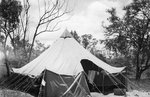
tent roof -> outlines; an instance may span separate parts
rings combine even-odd
[[[97,58],[89,52],[82,47],[74,38],[72,38],[70,33],[66,30],[65,31],[60,38],[55,41],[51,47],[44,52],[38,57],[26,65],[21,68],[17,69],[14,69],[15,72],[23,74],[33,75],[37,76],[38,75],[45,69],[52,71],[59,74],[72,75],[76,75],[80,72],[83,71],[83,68],[80,62],[81,62],[82,59],[87,59],[91,61],[101,68],[105,70],[110,73],[116,73],[120,72],[125,68],[123,67],[119,68],[111,66],[108,64],[104,62]]]

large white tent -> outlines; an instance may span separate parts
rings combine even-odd
[[[86,59],[91,61],[99,67],[108,72],[109,73],[116,73],[120,72],[125,68],[123,67],[120,68],[111,66],[110,65],[102,61],[93,55],[88,51],[81,46],[72,36],[68,31],[69,30],[65,30],[63,34],[62,34],[60,38],[59,38],[53,43],[51,47],[44,52],[38,57],[26,65],[21,68],[17,69],[14,69],[15,72],[18,73],[29,75],[33,75],[36,76],[42,74],[40,73],[46,69],[49,70],[58,74],[69,75],[76,75],[82,71],[84,71],[82,65],[81,66],[81,61],[82,59]]]

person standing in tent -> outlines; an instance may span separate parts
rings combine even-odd
[[[8,72],[7,67],[5,63],[7,63],[5,61],[5,57],[4,50],[1,43],[0,44],[0,79],[3,77],[8,75]]]

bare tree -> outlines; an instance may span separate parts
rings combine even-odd
[[[30,7],[29,0],[24,0],[24,14],[23,14],[21,18],[20,16],[21,23],[21,27],[23,31],[23,39],[24,51],[25,49],[25,42],[27,34],[28,27],[29,25],[29,9]]]
[[[57,0],[54,2],[51,0],[49,0],[47,4],[45,0],[45,5],[44,14],[41,15],[38,21],[38,23],[34,32],[33,39],[32,38],[31,48],[29,54],[29,60],[30,60],[32,52],[32,51],[36,37],[41,34],[45,32],[52,32],[58,30],[57,28],[56,30],[56,26],[62,21],[58,21],[59,18],[68,13],[70,12],[67,10],[68,6],[68,1],[64,0]],[[54,25],[54,21],[56,22]]]
[[[20,17],[20,25],[18,29],[18,35],[20,38],[22,42],[22,47],[26,58],[27,56],[28,58],[27,52],[27,48],[26,48],[28,44],[27,43],[28,39],[27,38],[27,34],[29,26],[29,21],[30,17],[29,19],[29,13],[30,5],[29,0],[23,0],[23,11],[21,16]]]
[[[39,5],[39,11],[40,13],[39,18],[35,27],[35,29],[32,33],[33,36],[31,40],[31,43],[29,43],[29,39],[28,37],[30,26],[29,27],[30,19],[29,14],[33,14],[34,13],[29,13],[31,7],[29,0],[23,0],[23,4],[21,7],[21,2],[15,2],[16,6],[17,7],[12,7],[11,5],[8,11],[10,10],[10,12],[8,13],[5,13],[5,12],[3,9],[5,7],[8,8],[6,5],[8,5],[9,4],[7,0],[3,0],[4,2],[3,4],[4,6],[0,6],[1,13],[4,12],[4,13],[4,14],[0,14],[1,15],[2,15],[0,18],[0,27],[1,25],[0,31],[1,29],[3,33],[0,33],[0,37],[3,37],[4,37],[3,41],[2,38],[1,39],[0,41],[2,41],[6,44],[6,42],[10,37],[11,42],[14,52],[15,56],[19,56],[16,54],[16,50],[17,51],[21,52],[22,51],[26,57],[28,61],[30,61],[32,54],[35,41],[37,36],[38,36],[43,33],[48,32],[53,32],[58,30],[60,29],[56,29],[57,25],[63,20],[58,19],[60,18],[64,15],[68,13],[69,13],[68,8],[68,1],[66,0],[44,0],[44,10],[41,10]],[[16,18],[16,20],[14,24],[12,24],[10,20],[14,20],[5,18],[7,16],[3,16],[3,15],[7,15],[9,16],[9,13],[12,13],[14,12],[17,13],[18,18]],[[15,10],[15,8],[18,8],[18,14]],[[13,10],[11,10],[12,8]],[[20,50],[21,48],[21,51]]]

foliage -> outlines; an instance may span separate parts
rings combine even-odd
[[[81,38],[77,33],[76,31],[72,31],[70,32],[71,34],[78,43],[82,42],[81,41]]]
[[[131,76],[132,78],[135,74],[135,71],[133,70],[134,66],[132,61],[133,60],[127,57],[115,57],[113,58],[108,61],[110,64],[111,65],[117,67],[121,67],[126,66],[125,71],[126,69],[126,73],[128,76],[129,78]]]
[[[14,42],[13,39],[15,35],[15,33],[14,33],[18,26],[20,21],[19,18],[20,15],[22,10],[21,2],[14,0],[2,0],[0,4],[0,29],[1,33],[0,31],[0,36],[3,37],[3,43],[5,47],[6,45],[6,44],[8,37],[11,39],[13,45],[11,46],[14,46]]]
[[[44,46],[46,45],[42,43],[38,40],[36,40],[35,43],[36,46],[34,47],[32,57],[31,55],[31,60],[35,59],[37,57],[51,46],[47,45],[49,46]]]
[[[3,45],[5,38],[3,35],[0,35],[0,41]]]
[[[27,41],[26,42],[26,53],[24,50],[24,46],[22,44],[23,40],[21,40],[18,38],[17,37],[15,41],[17,46],[15,47],[17,47],[16,54],[17,55],[14,55],[13,50],[13,48],[12,47],[8,47],[7,45],[7,51],[9,52],[8,55],[8,61],[10,65],[10,66],[14,67],[19,68],[23,66],[28,63],[28,58],[26,56],[30,55],[29,54],[31,44]],[[38,56],[44,51],[50,47],[48,46],[46,46],[39,41],[37,40],[35,45],[36,45],[33,50],[33,55],[32,53],[31,60],[32,60],[36,58]]]
[[[136,79],[140,79],[142,73],[150,67],[149,61],[150,59],[150,36],[149,38],[150,32],[149,34],[150,28],[150,1],[148,0],[132,0],[134,1],[130,4],[124,7],[124,9],[125,13],[123,18],[119,18],[116,14],[116,10],[113,8],[107,11],[111,15],[108,19],[110,23],[108,26],[104,26],[106,30],[104,34],[108,37],[107,38],[104,42],[107,48],[113,51],[122,56],[127,57],[131,57],[129,58],[133,60],[133,65],[136,66]]]
[[[101,60],[104,60],[102,61],[107,62],[107,58],[105,57],[103,56],[105,55],[101,54],[100,50],[96,48],[97,43],[98,45],[98,40],[96,38],[92,38],[94,37],[90,34],[86,34],[79,36],[77,32],[75,31],[71,31],[71,33],[75,40],[77,40],[77,42],[81,44],[84,48],[88,50],[94,55]]]
[[[150,77],[150,72],[146,72],[146,75],[149,79]]]
[[[88,45],[89,45],[92,38],[92,35],[90,34],[85,34],[81,36],[82,40],[82,44],[85,49],[87,49]]]
[[[19,1],[13,0],[2,0],[0,6],[0,15],[3,20],[4,18],[4,22],[3,26],[6,27],[7,25],[8,28],[12,28],[13,29],[17,28],[17,26],[19,22],[19,15],[21,14],[22,8],[21,3]]]
[[[19,37],[20,36],[16,36],[14,39],[14,44],[16,48],[14,49],[16,49],[15,52],[17,53],[13,54],[13,52],[11,52],[13,56],[14,54],[15,61],[19,62],[17,63],[19,64],[15,64],[19,67],[22,66],[28,63],[28,58],[27,57],[29,53],[31,45],[28,40],[25,40],[25,41]],[[25,46],[24,43],[24,41],[25,42]],[[25,47],[25,51],[24,49]]]
[[[95,50],[94,52],[90,52],[97,57],[99,59],[107,63],[109,63],[107,59],[104,55],[99,52],[99,50]]]

